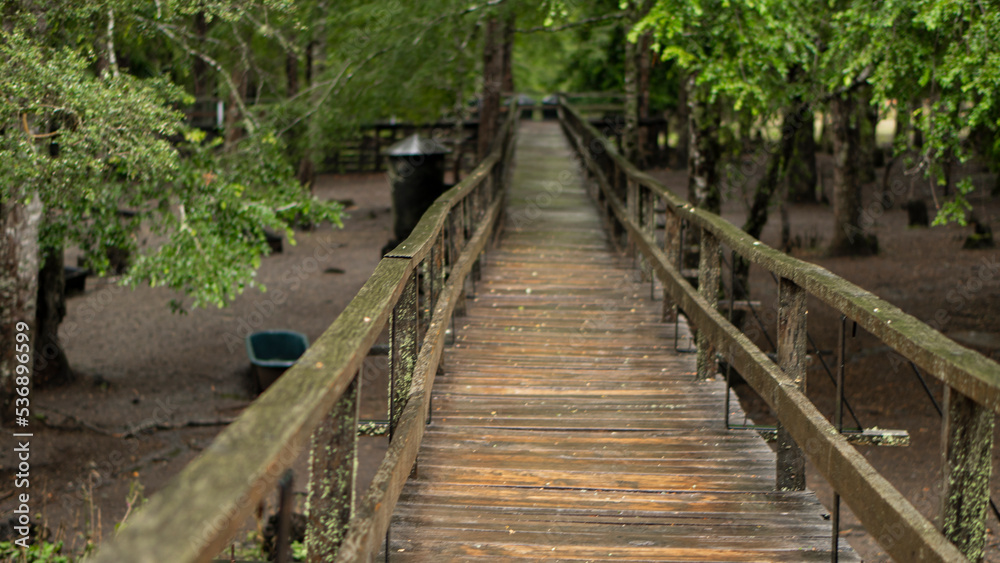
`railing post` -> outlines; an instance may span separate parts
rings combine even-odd
[[[806,382],[807,307],[805,290],[789,279],[781,278],[779,282],[779,297],[777,348],[778,364],[797,387],[804,391]],[[777,457],[776,486],[778,490],[798,491],[805,489],[805,456],[803,451],[793,440],[780,420],[777,425]]]
[[[647,239],[655,243],[655,232],[656,228],[655,215],[655,203],[656,199],[651,189],[645,186],[639,185],[638,188],[639,192],[640,212],[642,231]],[[655,285],[653,271],[651,264],[646,258],[644,254],[640,253],[639,257],[643,276],[643,281],[651,281],[651,300],[653,297],[652,293]]]
[[[721,274],[721,264],[720,247],[718,239],[714,234],[702,228],[701,235],[698,280],[698,290],[700,294],[714,309],[717,305],[719,286]],[[699,330],[697,334],[697,380],[710,380],[716,374],[715,347],[704,330]]]
[[[971,562],[980,562],[984,557],[987,508],[990,500],[989,491],[994,420],[993,412],[952,388],[945,385],[942,437],[943,473],[943,489],[941,519],[942,533],[960,549]]]
[[[680,272],[681,219],[664,202],[666,208],[664,213],[665,221],[665,226],[663,244],[663,249],[667,259],[668,263],[674,265]],[[675,319],[677,314],[677,305],[670,296],[666,281],[663,288],[664,297],[663,300],[663,321],[670,321]]]
[[[636,181],[626,176],[624,176],[625,184],[626,208],[629,219],[636,225],[640,225],[640,212],[639,187]],[[636,244],[632,237],[628,233],[627,227],[625,230],[627,242],[626,241],[627,255],[635,260],[636,254]]]
[[[308,512],[306,542],[309,563],[318,563],[334,560],[338,551],[354,509],[357,445],[357,432],[361,378],[356,375],[336,404],[313,433],[310,456],[310,478],[307,496]]]
[[[389,369],[390,373],[389,384],[388,417],[389,425],[388,436],[391,441],[407,399],[416,363],[418,351],[419,325],[417,281],[419,266],[410,273],[404,289],[390,317],[389,334]]]
[[[449,223],[451,228],[450,232],[451,250],[449,269],[449,273],[461,255],[465,246],[464,225],[464,205],[457,205],[451,210]],[[466,306],[466,295],[465,291],[461,291],[458,295],[453,315],[460,317],[465,316]]]

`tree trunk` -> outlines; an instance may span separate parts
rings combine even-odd
[[[630,42],[626,43],[625,100],[625,133],[623,138],[626,150],[625,156],[640,169],[648,168],[650,164],[650,149],[647,128],[641,125],[642,120],[649,118],[650,47],[651,35],[648,31],[637,39],[635,44]]]
[[[319,80],[326,67],[326,57],[327,41],[325,27],[327,4],[324,0],[316,4],[316,24],[313,28],[313,33],[307,48],[306,75],[306,84],[310,87],[314,82]],[[308,121],[304,142],[305,151],[299,163],[297,177],[301,185],[308,185],[311,192],[314,185],[316,169],[322,162],[324,156],[319,148],[323,145],[320,140],[321,134],[321,120],[314,117]],[[314,108],[320,104],[322,93],[317,89],[312,92],[310,100],[310,107]]]
[[[650,85],[651,63],[651,47],[652,33],[648,31],[638,38],[637,64],[638,70],[637,84],[638,104],[638,118],[640,123],[650,117]],[[649,168],[652,164],[652,154],[655,144],[649,142],[649,127],[640,125],[637,132],[638,163],[641,169]]]
[[[33,325],[35,321],[39,258],[38,235],[43,206],[36,195],[25,205],[18,202],[24,194],[15,189],[8,201],[0,201],[0,422],[7,425],[14,420],[14,410],[15,369],[18,364],[15,346],[17,330],[17,324],[21,322]],[[32,349],[34,349],[35,333],[34,326],[28,332]]]
[[[877,249],[875,237],[866,234],[860,225],[861,215],[861,180],[859,166],[861,145],[861,130],[856,102],[851,92],[832,100],[832,125],[834,157],[833,201],[834,227],[828,254],[832,256],[861,255],[872,255]]]
[[[35,329],[34,362],[34,382],[36,387],[53,386],[69,382],[72,378],[69,363],[59,339],[58,329],[66,314],[65,287],[63,248],[44,250],[44,263],[38,275],[38,291]]]
[[[511,94],[515,93],[515,87],[513,73],[513,46],[515,37],[516,21],[516,14],[512,12],[504,20],[502,52],[502,92]]]
[[[632,163],[638,165],[639,150],[638,145],[639,89],[638,44],[625,39],[624,68],[624,131],[621,139],[623,156]]]
[[[858,165],[859,173],[859,178],[862,184],[866,184],[876,181],[875,166],[875,154],[877,150],[876,137],[876,128],[878,120],[878,107],[872,104],[872,86],[862,86],[857,91],[857,102],[856,106],[859,135]]]
[[[192,57],[192,82],[193,94],[196,99],[203,98],[210,95],[210,82],[211,70],[207,63],[200,57]],[[204,51],[204,45],[210,26],[203,11],[199,11],[194,17],[195,36],[197,43],[197,48]]]
[[[797,127],[794,132],[794,139],[792,145],[792,152],[788,154],[786,163],[787,173],[786,177],[788,197],[788,201],[797,202],[816,201],[817,189],[817,180],[815,129],[814,118],[811,110],[805,109],[796,117]],[[786,114],[786,122],[790,114]]]
[[[503,75],[502,32],[500,20],[493,16],[486,23],[484,38],[484,52],[483,85],[479,115],[478,144],[477,156],[480,161],[489,153],[496,132],[500,112],[501,94]],[[511,107],[510,111],[516,111],[515,107]]]
[[[913,135],[912,147],[918,151],[923,148],[923,131],[919,125],[913,123],[911,118],[911,124]],[[914,99],[909,102],[909,106],[910,114],[924,107],[922,99]]]
[[[286,97],[291,98],[297,95],[299,91],[299,59],[297,53],[292,49],[286,50]]]
[[[690,141],[688,165],[689,177],[688,185],[689,199],[692,204],[716,213],[720,212],[721,200],[717,169],[717,163],[721,150],[718,138],[718,131],[721,119],[717,104],[708,102],[707,94],[698,91],[695,86],[696,75],[690,74],[688,78],[689,137]]]
[[[243,137],[243,128],[240,124],[241,119],[244,117],[239,110],[238,98],[246,100],[246,95],[248,83],[248,70],[237,65],[232,72],[232,81],[236,86],[236,90],[230,92],[229,99],[228,108],[225,115],[225,137],[224,150],[229,151],[234,150],[234,145]]]
[[[689,157],[689,119],[688,96],[688,76],[686,72],[678,67],[679,84],[676,117],[677,127],[675,127],[677,134],[677,142],[676,147],[672,154],[671,168],[681,168],[687,165]]]
[[[900,153],[910,149],[910,135],[912,128],[912,122],[910,114],[910,107],[909,103],[897,102],[896,107],[896,126],[894,136],[894,153]]]

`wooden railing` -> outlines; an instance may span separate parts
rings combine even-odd
[[[466,280],[499,226],[516,133],[516,114],[512,113],[503,125],[488,155],[466,179],[441,196],[426,212],[409,238],[380,261],[371,277],[337,319],[289,371],[284,374],[207,448],[148,502],[109,543],[101,547],[94,561],[102,563],[179,562],[210,561],[221,553],[267,493],[273,490],[299,456],[310,449],[309,511],[306,543],[310,562],[371,560],[380,548],[403,484],[412,471],[429,412],[429,399],[451,315],[464,304]],[[389,332],[390,391],[388,421],[389,447],[360,505],[354,499],[360,380],[357,372],[386,326]]]
[[[628,245],[663,284],[665,301],[680,308],[698,331],[698,377],[714,377],[717,353],[743,377],[767,403],[779,422],[777,489],[804,489],[804,458],[808,457],[883,549],[898,561],[978,561],[983,555],[989,487],[994,413],[1000,410],[1000,364],[955,343],[932,328],[871,293],[818,266],[793,258],[761,243],[717,215],[693,207],[624,159],[604,135],[562,98],[558,107],[563,128],[596,184],[596,198],[613,233],[628,240]],[[946,384],[943,442],[942,530],[938,529],[865,460],[807,398],[802,389],[806,367],[806,295],[812,295],[865,329],[904,357]],[[776,363],[717,310],[722,246],[779,277],[777,359]],[[700,240],[697,290],[681,275],[682,226]],[[662,246],[654,235],[658,219],[666,223]]]
[[[322,164],[321,171],[332,173],[349,173],[380,172],[386,170],[386,159],[382,153],[394,143],[412,134],[417,133],[436,140],[451,150],[446,158],[445,169],[453,171],[465,170],[466,161],[475,158],[478,127],[478,120],[470,120],[459,123],[444,121],[424,124],[383,122],[362,126],[357,137],[336,142]]]

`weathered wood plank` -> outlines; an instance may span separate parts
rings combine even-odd
[[[727,322],[686,280],[655,243],[643,237],[640,227],[627,221],[627,213],[622,203],[610,195],[610,185],[602,176],[600,169],[591,163],[591,168],[608,197],[612,209],[636,240],[640,251],[650,257],[658,276],[687,315],[700,329],[708,332],[723,354],[769,405],[773,413],[783,421],[796,443],[805,444],[805,450],[827,480],[841,495],[878,543],[897,559],[911,561],[962,561],[964,556],[860,455],[826,420],[790,379],[761,351],[738,330]],[[744,241],[754,249],[763,246],[723,220],[686,205],[676,207],[719,237],[721,241],[739,252]],[[811,278],[781,269],[773,270],[815,294]],[[834,279],[841,298],[849,295],[841,290],[850,285],[820,268],[827,275],[826,280]],[[847,301],[859,296],[862,302],[874,296],[854,286],[857,291]],[[977,379],[977,375],[964,372],[963,381],[967,384]],[[770,249],[780,261],[793,259]],[[674,196],[667,193],[668,206]],[[977,396],[982,399],[991,396],[987,393]],[[751,260],[761,263],[758,255]],[[848,310],[841,304],[839,311]]]
[[[390,559],[439,557],[476,560],[480,556],[503,560],[559,559],[726,560],[804,560],[829,558],[830,531],[821,506],[811,494],[773,491],[773,453],[754,432],[725,432],[721,423],[726,392],[720,381],[695,381],[695,356],[674,354],[671,327],[660,324],[660,304],[650,300],[629,262],[593,245],[567,245],[562,229],[573,229],[579,218],[541,210],[531,221],[517,221],[523,206],[539,203],[530,194],[538,179],[565,170],[566,147],[532,161],[529,174],[517,172],[508,210],[508,238],[491,255],[454,345],[447,349],[448,374],[436,378],[433,423],[426,429],[419,454],[420,476],[407,482],[396,508],[388,554]],[[548,142],[541,135],[528,135],[522,143]],[[511,252],[510,237],[530,232],[533,238],[518,237]],[[854,553],[845,548],[841,560],[854,560]],[[522,146],[521,155],[543,154]],[[685,322],[679,328],[690,338]]]
[[[489,240],[502,203],[499,199],[490,206],[484,219],[468,242],[462,256],[454,265],[453,274],[445,285],[418,356],[409,398],[401,416],[394,438],[348,530],[336,560],[345,562],[367,559],[376,553],[388,527],[393,507],[414,463],[425,426],[431,389],[443,349],[445,333],[460,293],[465,291],[464,282],[478,256]]]

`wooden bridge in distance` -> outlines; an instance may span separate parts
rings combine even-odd
[[[391,560],[857,561],[857,554],[835,536],[841,498],[875,540],[897,561],[979,561],[983,558],[994,414],[1000,411],[1000,364],[950,341],[935,330],[876,296],[818,267],[769,248],[717,216],[692,207],[617,154],[612,142],[562,97],[558,123],[521,122],[509,111],[489,153],[471,174],[436,200],[407,240],[384,257],[357,296],[299,361],[142,508],[96,556],[95,563],[211,561],[221,555],[265,496],[280,489],[279,553],[288,549],[291,466],[309,454],[306,554],[309,562]],[[933,525],[857,452],[836,413],[831,423],[800,389],[805,372],[807,294],[840,312],[911,363],[944,383],[942,523]],[[776,354],[768,356],[720,313],[718,300],[724,250],[774,274],[779,288]],[[714,372],[720,356],[767,402],[778,423],[775,452],[754,431],[726,429],[728,390]],[[387,332],[390,386],[387,420],[359,423],[360,367]],[[356,499],[357,435],[386,432],[389,447],[368,489]],[[804,461],[808,457],[837,495],[829,512],[804,485]],[[686,232],[698,235],[697,290],[683,269]],[[663,299],[650,298],[649,275],[661,282]],[[663,322],[672,306],[684,315],[675,322]],[[686,319],[699,329],[693,338]]]
[[[517,162],[508,199],[506,223],[498,249],[491,251],[466,316],[456,320],[457,342],[445,350],[444,373],[434,381],[431,424],[426,430],[417,461],[417,477],[406,482],[390,531],[390,562],[440,557],[449,560],[830,561],[831,535],[829,514],[809,491],[775,491],[775,455],[756,433],[724,429],[724,381],[696,381],[694,354],[674,352],[674,323],[662,323],[662,301],[650,301],[649,283],[639,284],[633,262],[614,251],[580,176],[566,140],[555,122],[526,122],[521,125]],[[690,347],[691,335],[684,321],[679,324],[680,342]],[[840,560],[857,560],[844,541]]]

